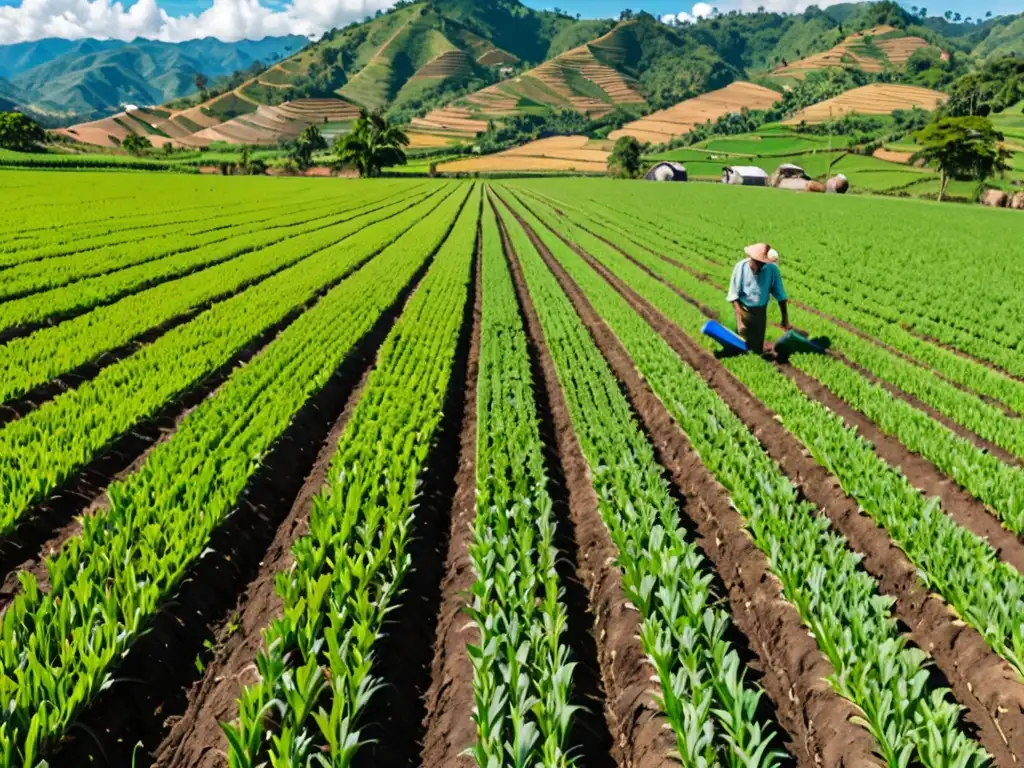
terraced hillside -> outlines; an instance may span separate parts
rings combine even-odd
[[[917,49],[930,46],[928,41],[920,37],[908,36],[903,31],[887,25],[881,25],[865,31],[852,34],[830,50],[818,53],[776,69],[771,75],[777,77],[801,77],[808,72],[833,67],[855,67],[870,73],[881,73],[887,64],[897,67],[902,67]]]
[[[927,110],[933,110],[948,99],[947,95],[937,91],[910,86],[875,83],[846,92],[837,97],[819,103],[800,111],[787,120],[784,124],[797,125],[802,122],[812,123],[823,122],[841,117],[849,113],[886,115],[896,110],[908,110],[915,107]]]
[[[414,126],[427,129],[441,127],[471,131],[485,129],[487,120],[551,109],[570,109],[592,117],[603,117],[618,106],[642,106],[648,103],[638,77],[642,68],[641,59],[644,49],[643,37],[660,36],[670,49],[682,45],[671,31],[645,18],[621,23],[605,35],[570,50],[532,69],[473,93],[450,106],[435,110],[412,122]]]
[[[740,111],[744,108],[752,110],[766,110],[781,99],[781,94],[768,88],[745,82],[735,82],[723,88],[680,103],[670,108],[656,112],[628,124],[621,129],[610,134],[609,138],[616,139],[626,136],[632,136],[643,142],[662,144],[674,137],[685,134],[697,126],[709,121],[713,122],[722,116]]]

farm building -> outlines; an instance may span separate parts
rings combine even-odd
[[[811,179],[802,168],[794,164],[786,163],[779,166],[769,179],[769,186],[780,188],[790,189],[798,191],[803,191],[806,186],[806,182]]]
[[[759,167],[753,166],[733,166],[723,168],[723,172],[722,183],[735,185],[758,186],[767,186],[769,179],[768,173]]]
[[[828,180],[826,184],[826,192],[833,194],[845,194],[849,189],[849,182],[846,176],[840,173]]]
[[[669,181],[682,182],[687,181],[688,177],[686,168],[679,163],[666,161],[659,163],[650,169],[645,176],[645,179],[649,181]]]

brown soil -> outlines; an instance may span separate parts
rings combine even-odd
[[[878,581],[882,591],[896,598],[894,614],[909,627],[913,641],[931,654],[959,703],[965,707],[964,718],[987,750],[993,755],[998,766],[1014,765],[1024,753],[1024,686],[1012,668],[992,651],[977,632],[963,624],[942,600],[921,585],[914,567],[903,552],[890,541],[885,531],[860,512],[857,503],[843,493],[836,478],[814,462],[801,444],[775,418],[774,413],[752,395],[747,388],[679,328],[600,265],[588,257],[588,262],[664,337],[682,359],[702,375],[759,440],[766,451],[799,488],[803,496],[827,516],[852,549],[864,554],[863,568]]]
[[[659,456],[684,500],[684,510],[699,532],[700,544],[727,588],[734,621],[756,653],[763,676],[760,681],[775,707],[775,715],[792,739],[790,747],[799,765],[878,765],[873,738],[863,729],[849,721],[859,710],[833,692],[825,679],[835,671],[806,630],[795,608],[782,597],[780,583],[770,571],[766,556],[753,545],[740,515],[732,507],[727,490],[715,481],[659,399],[644,382],[625,349],[580,290],[530,229],[528,234],[576,308],[598,346],[623,385]]]
[[[168,720],[191,709],[188,690],[199,676],[194,665],[217,630],[231,624],[232,611],[246,587],[260,576],[263,562],[284,520],[299,529],[302,522],[291,517],[297,495],[307,490],[303,481],[328,435],[407,301],[434,259],[430,256],[394,302],[355,347],[322,390],[307,401],[277,441],[246,488],[239,508],[211,538],[208,554],[193,563],[180,591],[155,619],[148,633],[133,646],[115,675],[120,682],[100,695],[48,764],[58,768],[74,768],[83,764],[119,766],[132,764],[136,743],[149,755],[162,748],[165,759],[172,760],[174,747],[165,744]],[[197,720],[187,748],[216,766],[223,735],[211,716]],[[312,305],[340,280],[333,282],[286,319],[281,328]],[[274,601],[266,592],[256,592],[263,611],[273,609]],[[224,670],[238,679],[246,670],[233,667]],[[263,613],[254,618],[265,626],[273,616]],[[228,694],[215,686],[219,698]],[[191,698],[204,692],[201,685]],[[252,642],[247,635],[237,642]]]
[[[454,768],[472,768],[475,764],[471,757],[461,754],[474,744],[477,729],[470,715],[474,706],[473,671],[466,645],[479,643],[479,633],[464,611],[468,604],[468,593],[476,579],[468,549],[473,540],[473,522],[475,518],[477,416],[476,411],[481,334],[482,296],[480,234],[478,226],[478,247],[475,261],[477,274],[473,303],[473,324],[466,379],[466,400],[459,440],[460,450],[455,492],[451,506],[448,556],[445,569],[431,671],[431,686],[427,692],[423,747],[420,764],[426,766],[450,766]]]
[[[666,756],[675,748],[674,737],[652,697],[658,685],[651,679],[653,671],[639,642],[641,619],[638,612],[628,603],[622,587],[620,573],[614,565],[618,553],[600,516],[597,497],[591,481],[589,468],[573,431],[568,410],[536,311],[533,307],[519,263],[503,229],[503,239],[531,345],[537,350],[542,371],[543,387],[549,401],[560,463],[564,473],[578,550],[577,574],[590,593],[590,609],[593,615],[598,658],[606,697],[605,717],[613,738],[612,755],[619,765],[634,768],[652,768],[665,765]]]

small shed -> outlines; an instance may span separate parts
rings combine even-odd
[[[687,169],[682,165],[675,162],[665,161],[657,164],[648,171],[644,178],[649,181],[665,181],[684,182],[688,180]]]
[[[793,189],[803,189],[805,185],[794,182],[805,182],[811,179],[802,168],[793,164],[786,163],[779,166],[770,178],[769,183],[771,187],[783,187]],[[786,185],[782,182],[791,182]]]
[[[759,167],[753,166],[732,166],[723,168],[722,183],[735,185],[758,186],[767,186],[769,179],[768,173]]]

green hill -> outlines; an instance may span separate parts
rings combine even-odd
[[[0,77],[6,77],[18,96],[3,96],[25,107],[53,115],[65,115],[81,120],[104,116],[116,112],[126,103],[141,105],[159,104],[195,91],[195,73],[202,73],[212,80],[263,60],[272,63],[308,42],[298,35],[260,40],[226,43],[210,38],[175,44],[144,40],[128,43],[106,40],[48,40],[0,47]]]

